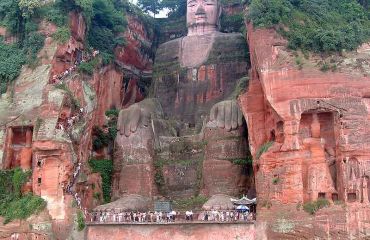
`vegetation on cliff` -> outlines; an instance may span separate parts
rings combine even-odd
[[[251,20],[256,27],[265,27],[278,26],[279,32],[289,40],[289,48],[296,49],[308,50],[316,52],[332,52],[346,50],[353,50],[363,43],[370,39],[370,13],[362,6],[367,6],[365,2],[361,1],[364,5],[360,5],[356,0],[291,0],[252,0],[249,9],[248,19]]]
[[[77,227],[78,231],[82,231],[85,227],[85,219],[82,211],[78,211],[77,214]]]
[[[93,159],[89,160],[89,165],[93,173],[100,173],[100,174],[102,178],[102,184],[103,196],[105,203],[106,203],[110,202],[111,198],[112,175],[113,173],[113,162],[112,160],[104,159]]]
[[[29,180],[31,175],[31,171],[24,171],[18,168],[10,170],[0,170],[0,214],[4,219],[5,224],[10,222],[16,219],[26,219],[32,215],[37,213],[43,210],[46,206],[46,202],[41,198],[33,195],[29,193],[25,194],[22,193],[22,188]]]
[[[6,43],[4,38],[0,39],[0,66],[0,94],[5,92],[9,83],[13,81],[20,73],[22,65],[27,64],[33,68],[38,65],[37,54],[40,51],[44,44],[45,37],[41,34],[37,32],[38,28],[38,23],[45,12],[39,10],[40,5],[35,3],[23,0],[18,1],[14,0],[5,0],[0,2],[0,25],[6,27],[7,31],[15,37],[8,39]]]
[[[0,25],[7,29],[7,40],[0,39],[0,94],[5,92],[9,83],[16,79],[20,73],[22,66],[26,64],[33,68],[38,65],[37,54],[44,44],[45,36],[38,32],[40,21],[45,20],[50,21],[59,27],[56,33],[53,34],[53,39],[62,44],[68,41],[71,33],[68,24],[68,12],[75,11],[73,12],[82,13],[87,24],[87,49],[99,49],[105,65],[106,64],[112,62],[114,58],[114,48],[118,45],[124,46],[125,42],[122,36],[127,24],[125,16],[127,12],[132,12],[134,8],[128,1],[124,0],[59,0],[43,3],[42,1],[28,0],[2,0],[0,3]],[[91,72],[91,66],[85,66],[84,71]]]
[[[317,201],[309,202],[304,204],[303,207],[304,211],[312,215],[316,213],[319,210],[326,207],[330,206],[330,202],[326,199],[318,199]]]

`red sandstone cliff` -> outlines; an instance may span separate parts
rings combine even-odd
[[[140,74],[151,72],[151,57],[147,54],[142,52],[142,43],[151,44],[153,36],[149,36],[140,21],[133,17],[128,17],[129,29],[123,34],[128,43],[127,47],[116,49],[117,64],[112,64],[104,67],[98,66],[92,76],[79,74],[77,70],[72,72],[63,80],[63,85],[57,86],[50,81],[54,75],[62,73],[71,67],[76,61],[78,55],[84,51],[84,43],[86,35],[86,25],[81,14],[73,12],[69,14],[71,37],[65,44],[59,45],[51,38],[52,34],[57,30],[56,26],[46,21],[40,23],[39,32],[46,36],[45,45],[39,54],[41,65],[33,69],[25,67],[19,77],[15,82],[13,91],[3,95],[1,100],[0,153],[1,162],[0,166],[3,170],[20,166],[26,169],[33,169],[32,186],[27,186],[29,190],[45,199],[48,203],[45,217],[39,220],[44,224],[40,228],[47,226],[47,231],[30,230],[31,225],[10,225],[4,228],[0,237],[9,237],[11,233],[18,232],[21,237],[47,239],[55,237],[59,239],[68,239],[73,229],[76,209],[73,205],[75,192],[81,200],[83,208],[91,209],[102,203],[102,199],[96,199],[97,192],[102,196],[101,178],[98,173],[92,175],[87,162],[91,156],[92,148],[92,136],[94,126],[102,126],[106,124],[105,112],[113,108],[120,109],[124,103],[131,104],[144,98],[137,84]],[[68,191],[68,187],[78,166],[79,162],[82,166],[71,195]],[[71,127],[66,130],[70,118],[75,118]],[[32,228],[38,224],[36,220],[32,222]],[[129,82],[124,89],[124,81]],[[102,157],[109,157],[106,152]],[[6,35],[5,30],[1,34]]]
[[[328,213],[322,217],[327,218],[330,233],[342,230],[344,225],[348,227],[342,236],[364,236],[367,230],[366,223],[370,220],[369,201],[370,154],[369,133],[370,120],[369,109],[369,89],[370,79],[367,73],[351,66],[339,63],[337,71],[321,72],[317,66],[318,59],[313,55],[305,61],[302,68],[296,65],[294,53],[286,49],[286,42],[272,29],[255,29],[249,24],[248,29],[248,40],[252,65],[251,78],[247,92],[239,98],[247,120],[248,128],[249,142],[254,159],[254,167],[257,195],[260,209],[259,221],[276,222],[276,216],[285,211],[281,209],[282,204],[291,208],[285,216],[288,219],[299,219],[301,215],[297,210],[300,205],[323,197],[332,202],[343,202],[348,210]],[[347,53],[345,62],[356,62],[356,59],[365,59],[365,63],[370,60],[369,49],[363,49],[355,53]],[[305,229],[310,237],[314,236],[315,229]],[[269,141],[274,143],[268,149]]]

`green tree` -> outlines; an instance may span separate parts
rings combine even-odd
[[[359,3],[367,9],[369,9],[370,1],[368,0],[358,0]]]
[[[29,17],[34,14],[34,13],[36,9],[41,7],[42,5],[42,1],[40,0],[19,0],[18,4],[20,9],[22,10],[22,15],[25,17]]]
[[[370,14],[361,6],[357,0],[343,0],[339,1],[335,0],[252,0],[249,9],[249,13],[248,17],[256,27],[264,27],[279,26],[280,33],[289,40],[288,46],[292,49],[299,49],[310,50],[316,52],[332,52],[344,50],[354,50],[361,44],[370,40]]]
[[[186,14],[186,0],[162,0],[162,8],[166,8],[170,10],[170,17],[171,15],[178,16],[182,16]]]
[[[123,41],[119,41],[120,39],[119,33],[124,32],[127,23],[124,17],[123,9],[119,9],[119,5],[117,5],[111,0],[94,0],[92,5],[94,14],[91,20],[91,26],[88,33],[88,42],[90,46],[101,51],[103,59],[104,64],[111,62],[114,57],[114,48],[118,45],[122,45],[125,43]]]
[[[138,3],[140,7],[141,7],[144,12],[149,12],[153,13],[155,19],[155,15],[159,13],[159,11],[163,9],[162,2],[159,0],[138,0]]]

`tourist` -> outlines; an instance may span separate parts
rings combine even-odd
[[[162,220],[163,214],[161,211],[158,213],[159,219],[158,223],[159,222],[162,222],[163,218]]]
[[[176,220],[176,218],[177,212],[175,211],[170,212],[172,213],[173,222],[177,221]]]
[[[98,213],[94,211],[92,214],[92,220],[93,222],[97,222],[98,220]]]
[[[225,213],[223,210],[221,213],[221,222],[224,222],[225,220]]]
[[[147,214],[148,213],[144,212],[142,218],[143,216],[142,221],[142,222],[146,222]]]
[[[101,224],[104,220],[103,212],[101,211],[100,210],[99,217],[99,221]]]
[[[232,210],[230,213],[230,220],[233,221],[234,221],[234,212]]]
[[[170,222],[171,218],[171,216],[170,212],[167,212],[166,215],[166,219],[167,223]]]
[[[19,240],[19,234],[17,233],[13,233],[11,236],[11,240]]]
[[[113,218],[113,222],[117,222],[117,215],[115,211],[113,211],[112,218]]]
[[[110,213],[107,209],[106,212],[106,213],[105,217],[106,215],[105,222],[109,222],[110,220]]]
[[[118,222],[121,223],[123,218],[123,213],[121,210],[118,215]]]
[[[72,127],[73,125],[73,119],[71,118],[69,118],[67,119],[68,127]]]
[[[189,221],[190,219],[190,211],[186,211],[185,214],[186,217],[186,221]]]

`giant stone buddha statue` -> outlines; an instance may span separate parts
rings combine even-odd
[[[160,45],[157,51],[150,97],[125,109],[120,110],[118,125],[119,134],[116,139],[114,163],[114,184],[116,198],[129,194],[137,194],[145,196],[165,195],[169,197],[188,197],[201,193],[209,196],[221,193],[235,196],[245,192],[247,180],[245,167],[237,164],[238,160],[245,159],[248,151],[245,125],[242,114],[236,100],[238,84],[242,78],[247,76],[248,63],[246,41],[240,33],[222,33],[218,30],[220,26],[221,4],[216,0],[187,0],[187,21],[188,35]]]

